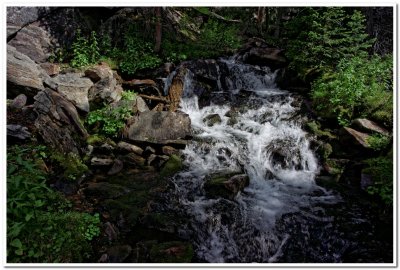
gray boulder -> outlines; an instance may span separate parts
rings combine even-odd
[[[146,111],[130,119],[123,132],[123,137],[136,142],[147,142],[159,144],[166,144],[170,141],[189,138],[192,134],[191,129],[191,122],[189,117],[187,114],[178,112],[169,112],[163,111],[159,112],[153,111]]]
[[[44,90],[43,79],[48,78],[48,75],[31,59],[27,56],[17,51],[13,46],[7,45],[7,96],[12,97],[22,93],[28,96],[32,96],[36,95],[39,91]]]
[[[85,112],[89,112],[89,105],[88,94],[89,90],[93,85],[92,81],[88,78],[84,78],[78,73],[69,73],[65,74],[60,74],[55,77],[51,79],[52,85],[58,92],[71,102],[78,108]]]
[[[372,121],[371,120],[358,118],[359,119],[355,119],[352,123],[352,127],[353,126],[359,130],[365,132],[371,133],[373,132],[378,133],[384,135],[389,135],[389,132],[385,129],[381,127],[376,123]]]
[[[25,140],[30,138],[31,137],[31,133],[29,132],[27,127],[24,127],[20,125],[9,124],[11,125],[7,125],[7,136],[8,136],[22,140]]]
[[[88,133],[81,123],[77,110],[73,104],[58,93],[50,89],[39,92],[35,97],[34,110],[38,115],[35,121],[35,125],[40,135],[47,144],[63,153],[74,153],[79,154],[85,141],[88,136]]]

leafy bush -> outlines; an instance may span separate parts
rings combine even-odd
[[[136,96],[135,92],[125,91],[122,95],[123,98],[120,103],[117,107],[107,106],[97,110],[89,112],[88,116],[86,121],[90,127],[96,124],[99,131],[101,133],[108,136],[116,137],[121,129],[125,126],[125,122],[132,114],[131,102],[123,102],[126,101],[131,101],[135,100]]]
[[[98,215],[92,216],[86,213],[81,213],[70,211],[71,204],[59,193],[47,187],[46,182],[46,172],[38,165],[43,155],[43,148],[31,146],[24,148],[17,146],[8,148],[7,157],[7,261],[11,263],[62,262],[82,262],[90,257],[91,251],[89,241],[100,233],[99,226],[100,220]]]
[[[363,117],[372,115],[377,112],[383,110],[386,115],[385,121],[387,125],[392,125],[392,57],[382,58],[375,56],[370,59],[365,58],[355,57],[348,59],[342,59],[334,73],[326,73],[312,84],[312,98],[317,110],[322,116],[329,117],[336,117],[340,125],[347,125],[353,118],[361,116]]]
[[[369,136],[367,140],[367,142],[370,146],[370,147],[376,151],[378,151],[385,150],[387,147],[391,142],[391,138],[388,136],[383,135],[379,134],[374,134],[370,136]]]
[[[96,63],[100,58],[98,43],[96,34],[93,30],[89,38],[81,36],[81,32],[78,28],[76,38],[72,45],[72,53],[73,57],[71,61],[71,66],[76,67],[81,67]]]
[[[365,32],[365,19],[361,12],[356,10],[351,14],[347,14],[343,8],[335,7],[313,8],[309,7],[304,9],[293,19],[288,22],[285,27],[289,41],[286,55],[292,60],[291,67],[295,69],[303,76],[307,75],[311,71],[319,71],[333,68],[342,59],[351,58],[355,56],[360,56],[362,57],[367,55],[367,49],[371,47],[374,41],[368,38],[368,36]]]
[[[393,204],[393,162],[392,157],[388,156],[386,157],[379,157],[366,160],[367,168],[364,169],[363,172],[371,175],[374,183],[372,186],[368,187],[367,192],[372,195],[379,195],[382,200],[387,204]]]

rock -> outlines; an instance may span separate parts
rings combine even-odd
[[[105,182],[97,182],[99,183],[93,182],[95,183],[90,183],[87,187],[83,189],[83,191],[85,195],[90,197],[94,197],[98,199],[112,199],[120,197],[125,194],[129,193],[130,190],[128,188],[118,185]]]
[[[169,159],[169,156],[162,155],[158,155],[152,154],[147,158],[147,164],[148,166],[152,166],[157,168],[161,168]]]
[[[45,63],[40,64],[40,66],[49,76],[53,76],[59,74],[61,69],[60,70],[60,66],[57,64],[47,62]]]
[[[243,190],[245,187],[249,185],[249,178],[246,174],[228,173],[218,173],[208,177],[204,186],[207,196],[214,198],[218,198],[220,197],[228,199],[233,200],[239,192]]]
[[[368,188],[369,187],[373,185],[374,183],[372,176],[368,174],[362,173],[361,174],[360,188],[363,190],[367,190]]]
[[[107,235],[110,242],[117,240],[118,238],[119,233],[118,228],[109,222],[106,222],[105,225],[105,230],[104,230],[106,234]]]
[[[143,149],[135,145],[125,142],[122,141],[118,143],[117,146],[119,150],[128,152],[132,152],[138,155],[142,155],[143,153]]]
[[[214,124],[218,124],[222,122],[222,120],[220,116],[218,115],[220,114],[213,114],[206,116],[203,120],[203,122],[207,124],[207,126],[209,126],[210,127],[216,125]]]
[[[121,98],[123,90],[121,86],[117,84],[117,80],[114,76],[114,73],[107,63],[102,62],[100,65],[97,65],[85,71],[85,76],[91,79],[95,83],[89,91],[89,100],[92,106],[103,106],[105,103],[110,104],[108,103],[118,102]]]
[[[172,155],[166,163],[160,172],[160,177],[162,177],[162,178],[171,176],[182,170],[183,166],[182,160],[179,156],[173,155]]]
[[[123,263],[127,257],[131,254],[132,249],[131,246],[127,245],[121,245],[117,246],[114,246],[110,248],[107,250],[108,260],[109,263]]]
[[[158,155],[151,154],[147,159],[147,165],[149,166],[153,165],[155,160],[156,160],[157,156]]]
[[[18,31],[16,35],[8,44],[16,48],[16,50],[26,55],[30,58],[37,63],[45,63],[52,53],[53,44],[52,46],[51,41],[51,37],[48,32],[41,28],[38,23],[28,25],[19,31]]]
[[[97,65],[88,69],[84,72],[85,76],[91,79],[93,83],[97,83],[99,81],[103,79],[109,78],[113,78],[113,72],[112,70],[107,63],[103,62],[99,65]]]
[[[357,131],[353,129],[348,127],[345,127],[340,130],[340,140],[342,144],[347,145],[355,145],[353,144],[369,149],[370,147],[367,141],[369,137],[369,135],[365,133]]]
[[[22,127],[24,126],[9,124],[11,125],[7,125],[7,136],[8,136],[22,140],[25,140],[30,138],[31,137],[31,133],[29,132],[27,127]]]
[[[243,59],[245,63],[257,65],[264,65],[268,66],[274,70],[277,69],[285,67],[287,64],[287,59],[282,55],[283,50],[277,48],[259,47],[253,47],[247,52],[243,55]]]
[[[152,154],[155,154],[156,152],[156,150],[152,147],[150,146],[146,146],[146,147],[143,153],[144,156],[148,156]]]
[[[74,153],[79,154],[88,135],[80,120],[77,110],[73,104],[58,93],[49,89],[39,92],[35,97],[34,110],[38,115],[35,122],[36,128],[46,144],[58,150],[62,153]]]
[[[177,241],[173,241],[171,242],[167,242],[159,244],[156,244],[151,247],[150,254],[150,262],[157,263],[190,263],[192,259],[193,255],[193,248],[190,243]]]
[[[75,106],[85,112],[89,112],[89,106],[88,93],[93,84],[88,78],[83,78],[80,74],[76,73],[69,73],[65,74],[60,74],[50,80],[55,84],[55,90],[64,96],[68,100],[72,102]]]
[[[19,95],[11,102],[10,107],[14,109],[21,109],[26,105],[27,99],[26,95],[22,94]]]
[[[7,39],[19,31],[24,27],[29,24],[34,22],[47,15],[52,11],[58,7],[44,7],[22,6],[13,6],[11,7],[7,7]]]
[[[137,109],[138,112],[143,113],[141,112],[149,111],[149,109],[146,103],[143,98],[142,98],[139,96],[137,96],[135,101],[135,105]]]
[[[180,151],[171,146],[163,146],[162,149],[162,153],[169,156],[173,155],[177,155],[179,152]]]
[[[133,153],[128,154],[124,156],[124,161],[128,163],[135,164],[133,165],[138,165],[139,167],[143,167],[145,164],[146,160],[142,157],[132,152]]]
[[[161,111],[163,112],[147,111],[135,116],[129,120],[123,132],[123,138],[138,142],[148,142],[160,144],[165,144],[169,140],[185,139],[186,138],[191,137],[191,122],[189,116],[183,113]]]
[[[387,136],[389,135],[389,132],[385,129],[381,127],[376,123],[370,120],[366,119],[361,119],[360,118],[353,120],[353,121],[351,125],[352,126],[358,130],[365,132],[372,133],[374,132],[377,133]]]
[[[17,51],[13,46],[7,45],[7,96],[12,97],[22,93],[28,96],[34,97],[39,91],[44,90],[43,81],[44,77],[45,78],[49,76],[31,59],[27,56]]]
[[[171,84],[168,90],[168,94],[167,99],[170,102],[169,107],[169,111],[174,112],[178,107],[180,103],[182,95],[183,95],[183,86],[184,88],[183,79],[183,75],[180,74],[182,73],[178,73],[173,79]]]
[[[91,160],[91,165],[94,166],[109,166],[114,163],[114,160],[110,158],[103,158],[93,157]]]
[[[335,181],[338,181],[343,173],[346,166],[349,162],[349,160],[345,159],[328,159],[324,162],[323,167],[323,168],[329,175],[334,176]]]
[[[108,172],[107,174],[109,175],[113,175],[117,174],[122,171],[123,167],[123,161],[122,161],[118,159],[117,158],[114,162],[113,166],[111,168]]]

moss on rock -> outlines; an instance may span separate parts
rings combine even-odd
[[[165,164],[160,173],[160,177],[163,178],[171,176],[183,169],[183,165],[182,160],[179,156],[175,155],[171,155],[171,156],[167,162]]]

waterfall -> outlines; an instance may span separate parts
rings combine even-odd
[[[319,171],[318,161],[310,146],[308,135],[302,128],[306,120],[300,113],[299,97],[277,87],[275,82],[277,71],[273,72],[267,67],[260,67],[243,64],[230,59],[220,59],[217,64],[223,66],[225,74],[218,74],[216,86],[209,95],[208,105],[200,106],[202,96],[197,96],[199,84],[196,80],[196,70],[187,70],[184,80],[184,94],[179,109],[190,116],[194,137],[183,152],[185,169],[172,178],[174,188],[170,196],[177,198],[179,211],[185,215],[189,221],[188,227],[190,239],[194,246],[197,260],[201,262],[224,263],[279,262],[289,244],[294,245],[293,239],[300,237],[296,234],[301,233],[300,246],[312,245],[313,236],[330,238],[330,242],[314,249],[315,256],[321,256],[321,261],[340,262],[340,256],[350,243],[336,238],[333,232],[331,237],[326,237],[324,229],[332,228],[333,218],[325,213],[324,207],[337,203],[341,200],[340,196],[315,184],[315,178]],[[204,187],[208,176],[219,172],[244,173],[249,177],[249,185],[237,194],[232,200],[221,197],[209,197]],[[211,115],[219,120],[212,124],[205,120]],[[217,72],[222,72],[218,65]],[[310,226],[310,220],[315,223]],[[330,251],[336,245],[336,250]]]

